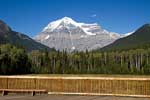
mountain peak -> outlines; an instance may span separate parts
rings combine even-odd
[[[52,32],[52,31],[56,29],[60,26],[69,27],[77,27],[80,25],[72,19],[68,17],[64,17],[62,18],[57,20],[49,23],[43,30],[44,31]]]
[[[142,26],[150,27],[150,24],[148,23]]]
[[[120,36],[122,35],[116,33],[110,32],[104,29],[96,23],[89,24],[85,23],[77,22],[72,19],[68,17],[64,17],[62,18],[57,20],[49,23],[43,30],[41,33],[36,36],[35,37],[34,39],[52,48],[54,48],[57,50],[64,50],[71,51],[76,50],[80,51],[91,50],[98,48],[100,48],[113,42],[117,39],[123,36]]]
[[[49,23],[43,30],[42,32],[47,32],[45,33],[52,32],[57,32],[61,33],[65,31],[66,33],[66,31],[71,32],[71,30],[75,30],[82,31],[86,34],[84,35],[95,35],[97,34],[93,33],[94,30],[94,32],[99,30],[96,30],[100,28],[100,26],[96,23],[93,24],[79,23],[75,21],[71,18],[67,17],[63,17],[63,18],[57,20]],[[94,29],[91,31],[89,30]],[[78,33],[80,33],[79,31]]]
[[[145,24],[141,27],[135,32],[136,34],[140,34],[141,36],[142,34],[148,34],[150,32],[150,24]],[[141,33],[143,33],[141,34]]]
[[[59,20],[66,21],[71,21],[69,22],[74,21],[72,18],[68,17],[64,17],[61,19]]]
[[[141,27],[143,29],[148,29],[149,31],[150,27],[150,24],[146,24]]]

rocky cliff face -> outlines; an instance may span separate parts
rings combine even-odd
[[[33,38],[37,41],[50,47],[50,48],[54,48],[57,50],[64,50],[71,51],[75,50],[80,51],[91,50],[104,47],[105,46],[113,42],[117,39],[122,37],[122,35],[116,33],[110,32],[104,29],[96,23],[92,24],[88,24],[75,22],[75,21],[68,17],[64,17],[64,18],[54,21],[48,24],[43,30],[43,31]]]

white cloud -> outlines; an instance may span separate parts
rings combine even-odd
[[[93,17],[93,18],[97,16],[98,15],[94,14],[90,16]]]

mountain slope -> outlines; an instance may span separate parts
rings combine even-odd
[[[116,33],[110,32],[109,32],[101,27],[97,24],[96,23],[92,24],[79,23],[68,17],[64,17],[64,18],[54,21],[48,24],[43,30],[43,31],[36,36],[35,37],[34,39],[37,41],[42,43],[52,48],[54,47],[55,48],[58,50],[65,50],[70,51],[77,50],[79,51],[92,50],[94,49],[103,47],[113,42],[117,39],[123,36],[120,36],[122,35]]]
[[[150,45],[150,24],[146,24],[144,25],[132,34],[128,36],[117,40],[113,43],[101,49],[102,50],[120,50],[129,49],[140,48]]]
[[[35,41],[29,37],[21,33],[13,31],[7,24],[0,20],[0,44],[10,43],[11,44],[24,47],[27,51],[38,50],[42,50],[46,49],[50,50],[51,49],[47,47],[42,44],[39,43]]]

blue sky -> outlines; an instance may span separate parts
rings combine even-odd
[[[48,23],[55,20],[63,17],[66,16],[70,17],[78,22],[93,23],[97,22],[101,26],[109,31],[120,33],[126,33],[135,30],[145,23],[150,23],[150,0],[0,0],[0,19],[6,22],[13,30],[24,33],[32,37],[39,33]]]

